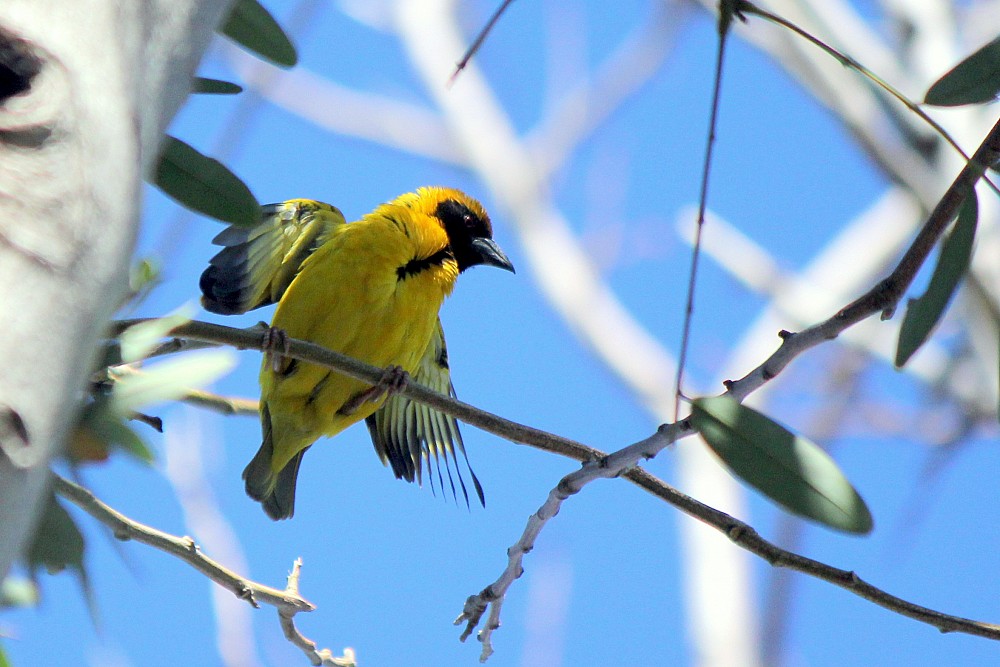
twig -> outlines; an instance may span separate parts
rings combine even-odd
[[[458,622],[467,621],[466,638],[490,604],[495,605],[484,634],[484,657],[491,653],[490,635],[498,624],[500,604],[507,589],[521,575],[521,561],[542,529],[564,500],[594,479],[621,476],[686,513],[726,534],[734,543],[776,566],[794,569],[839,586],[892,611],[932,625],[944,631],[955,631],[1000,640],[1000,626],[944,614],[903,600],[863,581],[855,574],[782,549],[762,538],[751,526],[676,490],[635,465],[643,458],[651,458],[668,445],[692,431],[685,421],[661,426],[656,435],[609,455],[577,442],[513,422],[435,392],[411,381],[402,391],[406,396],[508,440],[587,462],[582,469],[563,479],[530,521],[519,542],[511,548],[509,566],[496,582],[468,600]],[[925,259],[933,244],[930,229],[942,233],[962,201],[953,194],[974,183],[977,166],[985,163],[979,155],[1000,150],[1000,123],[942,199],[894,272],[868,293],[825,321],[794,335],[783,331],[783,344],[765,362],[741,380],[726,383],[728,393],[741,400],[781,372],[791,360],[809,348],[836,337],[842,331],[870,315],[896,305],[912,278],[913,264],[922,252]],[[286,356],[321,365],[375,385],[384,371],[310,343],[289,338]],[[229,344],[241,349],[263,349],[264,341],[259,328],[237,329],[193,320],[173,330],[176,336]],[[136,324],[135,320],[114,323],[114,332]]]
[[[786,19],[762,9],[745,0],[732,0],[738,12],[757,15],[791,31],[824,51],[843,65],[852,68],[898,101],[927,124],[965,160],[970,160],[961,147],[941,125],[933,119],[915,102],[911,100],[897,89],[872,71],[850,56],[832,47]],[[985,178],[986,183],[995,191],[1000,192],[990,179]]]
[[[465,622],[466,626],[460,638],[464,642],[479,623],[485,610],[490,606],[490,611],[486,624],[478,634],[478,638],[482,644],[481,661],[486,661],[493,652],[491,639],[493,631],[500,626],[500,613],[506,594],[510,587],[523,573],[522,558],[533,549],[535,540],[548,521],[558,513],[563,502],[594,480],[618,476],[627,467],[633,466],[637,460],[647,452],[658,451],[672,442],[683,432],[683,427],[678,425],[662,429],[649,438],[606,457],[586,462],[581,469],[562,478],[557,486],[550,491],[545,502],[529,519],[526,528],[516,543],[508,549],[508,564],[501,576],[482,591],[468,598],[461,613],[454,621],[455,626]]]
[[[692,247],[691,260],[687,285],[687,289],[676,375],[673,417],[677,421],[680,413],[680,402],[683,395],[683,381],[689,345],[701,248],[701,240],[705,222],[712,158],[720,105],[722,76],[724,64],[725,49],[730,32],[730,27],[734,14],[725,2],[721,2],[718,23],[719,36],[716,56],[715,71],[708,130],[700,186],[698,209],[694,242]]]
[[[257,400],[238,397],[225,396],[198,389],[190,389],[177,400],[191,405],[207,409],[226,415],[258,416],[259,412],[259,404]],[[168,343],[172,350],[191,350],[212,347],[217,347],[220,343],[214,343],[176,338]],[[113,372],[108,376],[113,379],[131,375],[142,375],[143,371],[131,365],[121,365],[113,368]],[[173,345],[178,341],[191,345]],[[162,432],[162,428],[153,427]]]
[[[863,580],[854,572],[834,567],[781,548],[763,538],[750,525],[681,493],[636,465],[639,460],[650,457],[684,435],[690,434],[690,427],[684,422],[662,426],[653,436],[609,455],[584,464],[582,469],[563,477],[537,512],[531,516],[522,535],[508,550],[508,565],[498,579],[467,600],[455,624],[467,623],[460,639],[465,640],[480,622],[487,608],[491,607],[486,623],[477,636],[483,645],[480,658],[483,662],[493,653],[491,635],[500,623],[500,612],[507,590],[523,574],[522,559],[533,548],[535,540],[548,521],[557,514],[563,502],[594,480],[622,476],[693,517],[725,534],[734,544],[762,558],[774,566],[801,572],[836,585],[891,611],[933,626],[944,632],[959,632],[1000,641],[1000,626],[938,612],[895,596]]]
[[[457,64],[455,69],[448,81],[448,85],[450,86],[480,48],[489,34],[513,0],[503,0],[503,1],[488,21],[486,25],[482,28],[473,42]]]
[[[91,491],[53,473],[53,485],[56,492],[111,529],[115,537],[120,540],[134,540],[170,554],[184,561],[216,583],[257,608],[263,603],[277,608],[284,629],[287,622],[294,629],[291,621],[296,613],[314,611],[315,606],[299,595],[297,586],[279,590],[253,581],[238,575],[202,553],[192,538],[175,536],[145,525],[131,519],[99,500]],[[327,648],[317,653],[313,643],[311,648],[320,661],[312,664],[340,667],[353,664],[353,652],[347,649],[344,658],[334,658]],[[301,562],[297,561],[293,573],[297,575]],[[323,662],[329,658],[333,662]]]
[[[997,122],[969,162],[964,167],[940,200],[894,270],[865,294],[846,306],[830,318],[797,333],[781,331],[782,344],[767,360],[740,380],[727,382],[727,392],[738,400],[742,400],[752,392],[779,374],[791,360],[806,350],[828,340],[836,338],[843,330],[880,311],[883,320],[891,318],[898,304],[940,237],[954,218],[968,191],[973,188],[986,169],[985,165],[993,164],[1000,155],[1000,121]]]
[[[255,399],[251,399],[239,397],[225,396],[202,390],[191,389],[183,396],[179,400],[194,406],[205,408],[226,415],[259,416],[259,402]]]
[[[340,657],[334,656],[329,649],[317,650],[317,644],[303,635],[294,624],[294,613],[280,608],[278,612],[280,624],[287,639],[304,652],[313,666],[334,667],[355,667],[355,652],[349,647],[344,649],[344,655]],[[301,557],[294,561],[292,570],[287,579],[286,594],[297,597],[299,593],[298,583],[301,571],[302,563]]]
[[[434,391],[417,383],[411,379],[399,393],[477,427],[516,443],[529,444],[537,448],[581,461],[585,461],[604,456],[604,452],[565,438],[511,421]],[[282,355],[320,365],[375,386],[384,374],[384,370],[306,341],[290,339],[287,351],[283,350]],[[264,351],[264,341],[260,327],[241,329],[197,321],[189,321],[172,330],[173,336],[230,345],[240,349],[253,349]],[[122,320],[112,324],[112,336],[117,334],[142,320]]]
[[[739,381],[726,381],[727,392],[740,401],[781,372],[798,354],[825,341],[834,339],[845,329],[881,310],[884,319],[889,317],[938,239],[952,220],[966,193],[984,172],[983,164],[991,164],[1000,152],[1000,127],[998,123],[943,197],[893,272],[866,294],[853,302],[832,317],[797,334],[782,331],[783,344],[763,364]],[[493,605],[488,620],[479,637],[483,644],[481,660],[486,660],[493,652],[491,638],[493,630],[499,626],[500,609],[508,588],[522,573],[521,561],[548,520],[556,514],[562,502],[594,479],[621,475],[651,491],[653,487],[642,484],[656,479],[635,466],[642,457],[651,458],[665,447],[691,430],[685,421],[662,426],[658,435],[619,451],[601,460],[599,474],[595,474],[592,465],[563,478],[537,513],[533,515],[520,539],[508,551],[509,563],[501,577],[478,594],[470,597],[456,623],[468,622],[461,638],[467,638],[489,605]],[[675,490],[657,480],[661,498],[725,533],[738,545],[768,560],[771,564],[799,570],[834,583],[893,611],[936,626],[943,631],[959,631],[1000,640],[1000,627],[940,613],[895,597],[863,581],[856,575],[783,550],[761,538],[750,526],[685,496],[683,502]]]
[[[508,587],[521,575],[521,561],[546,523],[557,511],[562,502],[592,480],[620,475],[703,522],[725,533],[733,542],[775,565],[798,570],[842,587],[895,612],[935,626],[944,631],[957,631],[1000,640],[1000,626],[943,614],[898,598],[861,580],[857,575],[778,548],[748,525],[679,492],[636,466],[641,458],[651,458],[668,445],[692,431],[685,421],[660,427],[656,435],[610,455],[565,438],[520,425],[410,382],[402,391],[406,396],[509,440],[589,462],[581,470],[563,479],[532,519],[518,543],[511,548],[508,567],[500,578],[477,595],[470,597],[458,622],[468,621],[463,637],[468,637],[489,604],[494,606],[482,635],[484,660],[492,651],[490,636],[499,623],[500,606]],[[783,343],[762,365],[740,380],[726,382],[727,392],[739,401],[778,375],[797,355],[825,341],[835,339],[843,330],[880,311],[885,319],[890,316],[929,253],[954,216],[968,188],[973,187],[984,170],[983,165],[992,164],[1000,153],[1000,127],[998,123],[940,201],[894,271],[874,288],[825,321],[794,334],[782,331]],[[382,375],[381,370],[311,343],[290,339],[286,356],[321,365],[375,385]],[[241,349],[263,349],[264,342],[259,328],[239,329],[192,321],[173,330],[176,336],[231,344]],[[120,331],[136,322],[116,322],[114,329]]]

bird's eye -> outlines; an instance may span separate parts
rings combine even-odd
[[[434,214],[441,222],[452,241],[460,237],[470,238],[477,237],[491,238],[491,230],[488,218],[484,218],[478,215],[467,206],[453,199],[448,199],[440,203],[435,210]]]

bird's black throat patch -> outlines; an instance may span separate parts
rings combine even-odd
[[[397,278],[401,281],[418,274],[432,267],[440,265],[448,259],[454,259],[452,251],[448,246],[425,258],[415,258],[411,260],[404,265],[397,268]]]

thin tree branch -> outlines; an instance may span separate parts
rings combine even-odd
[[[496,604],[485,629],[484,655],[488,655],[490,633],[497,625],[503,596],[522,571],[521,562],[547,521],[555,515],[563,501],[594,480],[620,476],[698,520],[722,532],[737,545],[776,566],[796,570],[846,589],[889,610],[934,626],[945,632],[958,632],[1000,640],[1000,626],[946,614],[906,601],[864,581],[855,574],[783,549],[761,537],[750,525],[684,494],[637,466],[638,462],[652,457],[677,440],[693,432],[687,421],[663,425],[651,437],[610,454],[559,436],[513,422],[440,394],[411,381],[400,391],[406,396],[503,438],[585,462],[581,469],[563,478],[529,522],[522,536],[510,550],[508,567],[497,581],[468,599],[458,623],[467,622],[465,638],[480,620],[488,605]],[[307,342],[291,339],[283,355],[322,366],[375,385],[383,375],[383,370]],[[240,329],[193,321],[179,326],[172,333],[181,337],[233,345],[240,349],[264,349],[264,341],[260,328]],[[738,389],[748,392],[765,384],[760,376],[751,374]],[[133,320],[116,322],[113,330],[121,331],[137,322]],[[182,554],[194,551],[188,542],[180,541]],[[790,336],[772,357],[782,352],[795,338]],[[789,349],[787,354],[796,355],[808,347]],[[848,326],[835,317],[828,322]],[[790,356],[780,367],[787,366]]]
[[[178,400],[193,406],[199,407],[226,415],[259,416],[259,400],[239,397],[225,396],[199,389],[189,389]],[[165,345],[158,346],[157,351],[167,346],[171,348],[188,349],[199,349],[213,347],[218,347],[219,343],[214,343],[174,338]],[[113,367],[109,377],[115,381],[119,377],[144,374],[142,370],[130,364]],[[172,344],[177,341],[188,344],[176,346]],[[163,431],[160,427],[153,426],[158,430]]]
[[[831,317],[798,333],[781,332],[782,344],[767,360],[742,379],[727,383],[727,392],[738,400],[742,400],[750,393],[779,374],[790,361],[807,349],[838,336],[843,330],[880,311],[883,320],[891,318],[896,307],[941,236],[954,218],[965,197],[985,171],[986,165],[993,164],[1000,156],[1000,121],[997,122],[974,155],[942,197],[894,270],[874,287]]]
[[[701,254],[701,240],[705,222],[713,151],[715,145],[716,131],[721,103],[721,90],[725,51],[734,14],[731,10],[726,9],[726,3],[720,3],[718,26],[719,37],[717,47],[712,97],[710,105],[709,122],[701,177],[694,243],[692,247],[683,320],[676,375],[673,414],[674,421],[679,418],[684,376],[694,310],[699,261]]]
[[[293,644],[301,649],[310,660],[311,664],[315,666],[332,667],[355,667],[355,652],[349,647],[345,648],[343,657],[334,656],[329,649],[318,650],[315,642],[305,637],[297,628],[294,623],[294,612],[278,608],[279,621],[286,638]],[[292,570],[287,579],[285,593],[291,596],[299,597],[299,588],[298,584],[302,566],[302,558],[298,558],[294,561]]]
[[[956,631],[1000,640],[1000,626],[944,614],[898,598],[860,579],[854,572],[842,570],[782,549],[764,539],[748,525],[679,492],[636,466],[642,458],[651,458],[668,445],[692,431],[686,420],[662,426],[654,436],[609,455],[576,442],[506,420],[411,382],[403,390],[404,395],[502,437],[587,462],[581,470],[564,477],[532,518],[518,542],[509,551],[509,564],[500,578],[480,593],[470,597],[456,623],[467,622],[462,638],[467,638],[489,605],[493,605],[485,628],[480,633],[484,661],[492,652],[491,635],[499,625],[499,614],[507,590],[522,573],[522,560],[549,519],[555,516],[563,501],[596,479],[620,475],[694,517],[725,533],[735,543],[776,566],[794,569],[838,585],[895,612],[938,627],[943,631]],[[891,275],[829,319],[797,333],[781,332],[783,343],[762,365],[740,380],[726,382],[727,392],[739,401],[778,375],[797,355],[825,341],[834,339],[844,330],[881,310],[883,319],[890,317],[915,275],[954,216],[968,191],[1000,154],[1000,123],[996,125],[947,191]],[[285,356],[317,364],[376,385],[383,371],[311,343],[290,339]],[[189,322],[174,329],[174,334],[199,340],[232,344],[241,349],[265,349],[261,328],[236,329],[200,322]],[[136,322],[117,322],[114,328],[117,333]]]
[[[529,444],[537,448],[581,461],[586,461],[604,456],[603,452],[569,439],[516,423],[439,393],[417,383],[411,379],[400,393],[479,428],[516,443]],[[282,349],[282,355],[320,365],[376,386],[384,374],[384,370],[306,341],[289,339],[288,349]],[[242,329],[198,321],[189,321],[171,330],[173,336],[208,342],[230,345],[239,349],[265,350],[263,331],[259,326]],[[121,320],[112,324],[112,335],[117,335],[125,329],[144,320]]]
[[[105,504],[90,491],[58,475],[52,474],[55,492],[74,504],[95,519],[109,527],[118,540],[133,540],[148,545],[181,559],[216,583],[257,608],[263,603],[276,607],[287,637],[289,626],[294,630],[293,618],[297,613],[313,611],[315,606],[303,598],[298,591],[297,580],[302,561],[297,560],[293,570],[296,580],[296,586],[280,590],[253,581],[238,575],[202,553],[192,538],[175,536],[137,522]],[[344,658],[334,658],[327,648],[317,652],[312,642],[311,651],[306,651],[314,665],[327,665],[338,667],[354,664],[352,651],[346,649]],[[293,640],[295,644],[305,651],[302,644]]]
[[[194,406],[205,408],[226,415],[253,416],[259,416],[259,400],[246,398],[220,395],[202,390],[191,389],[183,396],[179,400]]]
[[[212,437],[206,439],[200,414],[189,409],[164,435],[162,440],[163,454],[163,471],[173,490],[182,512],[185,530],[197,534],[203,543],[212,545],[212,550],[216,558],[235,571],[249,571],[246,555],[234,528],[222,511],[205,467],[205,459],[211,457],[222,444]],[[253,610],[243,606],[239,600],[232,597],[222,587],[212,587],[210,596],[214,619],[216,645],[222,667],[261,667],[253,635]]]
[[[583,468],[563,477],[551,491],[542,506],[530,518],[521,536],[508,550],[508,564],[498,579],[467,599],[462,612],[455,620],[455,625],[467,624],[460,638],[464,641],[478,625],[488,607],[490,612],[478,638],[483,645],[480,660],[485,661],[493,653],[492,632],[500,626],[500,613],[507,591],[523,572],[522,558],[533,549],[537,537],[550,519],[558,513],[563,502],[594,480],[622,476],[688,514],[723,533],[736,545],[762,558],[774,566],[801,572],[836,585],[891,611],[933,626],[944,632],[959,632],[1000,641],[1000,625],[992,624],[947,614],[904,600],[863,580],[853,571],[840,569],[781,548],[765,539],[750,525],[687,496],[635,465],[640,458],[647,458],[689,432],[691,428],[682,422],[663,426],[652,436],[601,459],[584,464]]]
[[[500,418],[411,382],[402,392],[409,397],[504,438],[588,462],[582,470],[564,478],[533,517],[518,542],[509,550],[510,562],[500,578],[477,595],[469,598],[457,622],[468,622],[463,637],[469,636],[489,604],[493,605],[487,624],[480,634],[484,660],[492,653],[491,634],[499,624],[500,609],[507,590],[523,571],[521,562],[548,519],[554,516],[563,501],[594,479],[621,475],[691,515],[727,534],[735,543],[777,565],[797,569],[834,583],[896,612],[939,627],[943,631],[959,631],[1000,639],[1000,627],[946,615],[897,598],[863,581],[853,574],[783,550],[761,538],[751,527],[680,493],[635,466],[641,458],[650,458],[691,430],[686,421],[662,426],[656,435],[608,456],[584,445]],[[762,365],[740,380],[726,383],[728,393],[740,401],[777,375],[799,354],[825,341],[835,339],[843,330],[881,310],[884,319],[890,316],[918,270],[954,216],[965,195],[1000,153],[1000,126],[999,122],[947,191],[891,275],[829,319],[795,334],[782,332],[783,344]],[[379,369],[307,342],[290,339],[286,356],[321,364],[375,385],[383,373]],[[243,349],[264,349],[265,342],[259,328],[243,330],[191,321],[174,330],[175,335],[213,342],[227,342]],[[115,328],[118,332],[135,322],[119,322]]]
[[[933,247],[955,215],[965,196],[985,170],[984,165],[993,163],[1000,152],[1000,127],[998,123],[940,201],[890,276],[832,317],[797,334],[782,331],[783,345],[760,366],[740,381],[726,383],[728,393],[741,400],[781,372],[794,357],[819,343],[836,338],[843,330],[881,310],[883,319],[889,317]],[[623,475],[638,485],[644,471],[634,468],[641,457],[650,458],[690,430],[685,421],[661,427],[660,434],[668,436],[660,441],[654,437],[621,450],[601,460],[601,471],[597,475],[585,465],[583,470],[564,477],[532,518],[518,542],[508,550],[509,563],[501,577],[478,594],[469,598],[457,622],[467,621],[462,637],[467,638],[489,605],[493,605],[488,620],[479,637],[483,644],[481,659],[486,660],[493,651],[491,641],[492,631],[499,626],[499,612],[507,590],[523,571],[521,562],[547,521],[556,514],[562,502],[595,478]],[[728,526],[717,521],[723,512],[706,521],[705,510],[717,511],[699,503],[695,506],[685,507],[662,495],[667,501],[729,535],[735,543],[765,558],[774,565],[790,567],[822,578],[903,615],[934,625],[943,631],[961,631],[1000,640],[1000,627],[950,616],[902,600],[862,581],[855,573],[836,569],[797,555],[787,558],[790,554],[763,539],[746,524]]]
[[[478,52],[487,37],[513,0],[503,0],[499,6],[483,28],[479,32],[471,45],[456,65],[456,67],[449,80],[449,85],[451,85],[457,77],[465,68],[474,55]]]

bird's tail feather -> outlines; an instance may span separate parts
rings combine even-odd
[[[276,473],[272,470],[274,447],[271,430],[271,422],[268,407],[264,403],[261,417],[263,436],[263,441],[259,450],[244,470],[242,476],[245,482],[245,489],[248,496],[261,503],[266,514],[273,520],[287,519],[293,517],[296,485],[299,468],[305,452],[308,447],[298,452],[292,460],[282,469]]]

